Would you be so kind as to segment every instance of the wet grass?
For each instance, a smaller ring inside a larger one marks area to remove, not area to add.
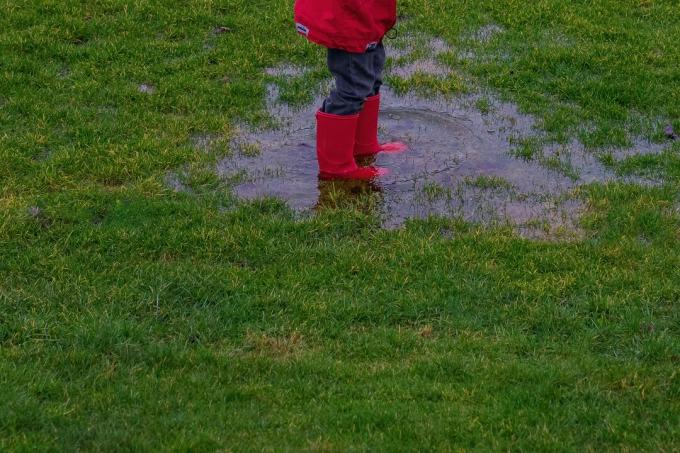
[[[226,183],[205,169],[231,149],[198,150],[191,136],[230,137],[237,123],[264,124],[265,69],[284,62],[311,68],[307,77],[312,86],[323,81],[323,53],[293,35],[289,2],[227,0],[220,2],[0,2],[0,222],[0,450],[339,450],[470,449],[577,450],[676,450],[680,434],[679,330],[680,272],[680,177],[677,142],[658,155],[612,158],[610,164],[623,174],[658,175],[664,182],[654,188],[622,183],[588,185],[581,194],[588,206],[583,240],[561,243],[524,240],[505,228],[488,230],[453,219],[414,220],[395,232],[378,229],[376,219],[346,204],[300,220],[277,199],[237,205]],[[676,2],[546,1],[533,4],[511,1],[402,0],[401,9],[413,30],[445,38],[457,53],[444,59],[458,71],[451,79],[417,78],[408,89],[457,94],[460,74],[501,94],[542,119],[545,131],[557,142],[580,137],[590,148],[622,145],[639,135],[661,142],[665,123],[680,129],[679,57],[680,19]],[[174,191],[166,185],[167,174],[182,168],[187,191]],[[291,83],[285,96],[296,100],[309,88]]]
[[[613,159],[611,162],[618,172],[624,175],[640,175],[662,180],[674,180],[676,181],[680,179],[680,143],[659,154],[652,155],[648,154],[644,155],[635,155],[619,160]]]
[[[466,178],[465,183],[473,187],[476,187],[483,190],[511,190],[512,186],[509,182],[502,178],[495,176],[490,176],[482,175],[475,178]]]

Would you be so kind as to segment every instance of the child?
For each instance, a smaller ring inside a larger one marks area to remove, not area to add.
[[[358,167],[354,156],[368,156],[383,152],[400,152],[406,150],[406,145],[399,143],[379,144],[377,137],[382,73],[385,61],[385,52],[382,41],[384,36],[396,24],[396,0],[295,0],[295,19],[297,31],[311,41],[328,48],[328,66],[335,79],[336,85],[317,113],[317,155],[321,179],[341,179],[370,180],[387,173],[386,169],[374,167]]]

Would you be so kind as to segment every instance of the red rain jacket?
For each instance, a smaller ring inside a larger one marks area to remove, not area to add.
[[[295,7],[295,19],[297,31],[311,41],[329,48],[340,49],[354,53],[362,53],[382,40],[384,36],[396,23],[396,0],[296,0]]]

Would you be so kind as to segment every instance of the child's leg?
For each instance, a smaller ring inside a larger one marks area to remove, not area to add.
[[[382,68],[384,64],[384,49],[381,43],[379,46],[362,54],[356,54],[336,49],[328,49],[328,66],[335,79],[336,86],[325,101],[322,110],[326,113],[337,115],[354,115],[361,111],[366,98],[375,94],[375,90],[380,88]],[[379,83],[375,78],[380,78]]]
[[[359,113],[363,108],[366,98],[371,95],[375,85],[374,49],[363,54],[354,54],[339,50],[329,49],[328,54],[328,65],[335,78],[336,86],[316,116],[317,122],[317,158],[319,165],[319,175],[321,179],[341,179],[370,180],[385,174],[387,170],[375,167],[359,167],[354,158],[355,137],[360,117]]]
[[[396,153],[405,151],[408,147],[404,144],[399,142],[381,143],[378,140],[378,127],[380,107],[380,89],[382,85],[382,75],[385,63],[385,50],[381,42],[372,54],[372,63],[371,61],[374,82],[372,87],[371,94],[365,101],[357,125],[357,129],[355,135],[355,143],[354,152],[355,156],[370,156],[381,152],[388,153]]]

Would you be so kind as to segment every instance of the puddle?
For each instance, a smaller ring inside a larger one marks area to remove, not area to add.
[[[217,162],[216,172],[222,178],[231,182],[235,195],[244,200],[272,197],[282,198],[295,210],[306,213],[347,205],[379,216],[385,229],[399,227],[408,219],[422,219],[433,215],[457,218],[486,225],[509,225],[526,238],[567,239],[582,236],[577,222],[585,208],[578,196],[578,187],[594,182],[623,181],[577,141],[567,145],[550,145],[543,149],[542,160],[524,160],[512,154],[517,140],[542,136],[534,118],[519,112],[516,106],[487,96],[469,95],[446,99],[427,99],[414,95],[398,96],[387,87],[383,87],[380,136],[383,141],[399,140],[408,144],[410,150],[403,154],[378,156],[360,161],[361,165],[376,165],[389,168],[392,173],[373,182],[319,181],[315,150],[314,114],[322,101],[322,95],[310,106],[296,110],[279,101],[279,89],[275,83],[267,87],[268,112],[280,121],[277,129],[255,131],[242,126],[232,142],[233,156]],[[398,59],[411,55],[415,48],[407,46],[390,53],[393,60],[388,73],[407,79],[419,71],[440,76],[450,71],[432,58],[451,49],[443,40],[429,40],[430,55],[406,63]],[[307,69],[294,66],[282,66],[266,71],[269,76],[303,77]],[[503,30],[495,25],[477,32],[478,39],[487,39]],[[171,180],[167,183],[175,190],[187,190],[179,181]],[[481,100],[491,108],[482,112],[476,107]],[[193,136],[192,140],[199,149],[202,141]]]
[[[403,141],[411,147],[406,154],[382,155],[359,162],[387,167],[392,171],[389,175],[371,183],[318,182],[313,116],[321,98],[313,106],[294,112],[276,103],[277,89],[270,86],[270,109],[288,117],[279,129],[248,133],[247,140],[259,149],[259,155],[231,157],[218,163],[217,172],[221,177],[234,181],[234,192],[239,198],[248,200],[266,197],[281,197],[294,209],[304,212],[337,206],[344,199],[352,199],[380,216],[386,228],[398,227],[408,219],[434,215],[460,218],[486,224],[510,224],[527,237],[549,237],[563,232],[574,234],[578,232],[576,219],[583,207],[574,194],[578,186],[594,181],[606,181],[616,179],[594,156],[573,153],[569,156],[579,175],[566,175],[562,172],[548,169],[536,162],[528,162],[511,156],[511,137],[530,135],[534,127],[533,118],[522,114],[511,104],[494,102],[493,114],[484,115],[474,108],[475,99],[471,97],[442,100],[430,100],[411,95],[400,97],[384,88],[381,118],[381,139]]]
[[[437,54],[443,54],[451,51],[450,45],[444,40],[440,38],[433,38],[429,40],[429,46],[432,51]]]

